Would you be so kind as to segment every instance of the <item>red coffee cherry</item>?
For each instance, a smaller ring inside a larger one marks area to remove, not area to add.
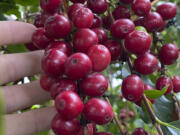
[[[90,47],[98,43],[98,37],[96,33],[90,29],[86,28],[84,29],[80,29],[75,33],[73,41],[73,48],[77,51],[84,52],[86,53],[89,49]]]
[[[83,109],[83,103],[79,96],[74,92],[72,91],[65,91],[61,92],[56,98],[55,101],[55,105],[56,109],[61,116],[63,116],[63,118],[67,120],[71,120],[79,116],[81,113]]]
[[[38,50],[40,49],[38,48],[32,43],[28,43],[24,45],[26,46],[26,47],[29,51],[33,51]]]
[[[91,121],[97,124],[102,125],[109,123],[112,119],[114,115],[113,112],[113,110],[110,104],[107,102],[101,99],[95,98],[91,98],[93,99],[88,100],[84,106],[83,112],[86,118]]]
[[[151,74],[157,70],[158,70],[158,59],[157,61],[156,57],[149,53],[146,53],[142,55],[137,58],[134,62],[134,66],[136,70],[137,71],[142,74],[148,75],[146,74]]]
[[[88,55],[92,62],[92,66],[93,66],[92,68],[94,72],[100,72],[107,68],[108,64],[109,65],[111,61],[111,55],[109,50],[104,45],[98,44],[99,45],[95,45],[90,48],[88,52]]]
[[[59,94],[60,93],[64,91],[69,91],[78,92],[77,84],[73,81],[69,79],[65,78],[61,78],[52,83],[51,87],[50,88],[50,89],[51,96],[54,100]]]
[[[117,19],[121,19],[126,18],[130,19],[131,15],[131,12],[130,11],[127,7],[120,5],[116,7],[112,13],[114,18],[117,20]]]
[[[88,96],[94,97],[101,96],[107,91],[108,87],[108,80],[103,74],[99,73],[94,73],[90,74],[83,79],[80,83],[80,87],[83,93]]]
[[[164,87],[168,86],[168,88],[165,94],[166,95],[170,93],[173,89],[173,84],[170,78],[166,77],[167,76],[163,76],[159,78],[158,78],[156,82],[156,87],[158,90],[162,90]]]
[[[117,38],[122,39],[126,37],[127,35],[133,31],[134,31],[135,27],[134,23],[130,20],[128,19],[119,19],[117,20],[112,24],[110,29],[112,36],[116,37]]]
[[[144,86],[143,82],[140,77],[139,77],[136,75],[131,75],[127,76],[123,81],[122,86],[122,93],[125,98],[130,101],[134,102],[140,100],[143,94],[144,90]]]
[[[42,59],[42,68],[44,72],[48,75],[52,76],[57,77],[61,76],[64,72],[64,65],[67,59],[67,55],[57,49],[53,48],[54,49],[49,50]]]
[[[83,8],[85,7],[81,8],[78,10],[73,14],[72,21],[75,27],[79,29],[82,28],[90,28],[93,22],[94,16],[91,10],[87,8]]]
[[[42,76],[41,74],[40,83],[41,88],[44,88],[42,89],[49,92],[50,90],[50,88],[56,80],[56,79],[53,78],[47,75],[43,74]]]
[[[150,0],[134,0],[134,1],[131,7],[132,7],[132,9],[136,15],[141,16],[146,16],[151,10],[151,4]]]
[[[108,2],[107,4],[106,0],[87,0],[87,4],[88,8],[89,8],[95,13],[99,14],[103,13],[107,10]]]
[[[147,33],[142,31],[134,31],[132,32],[126,36],[125,41],[125,46],[126,48],[129,52],[134,53],[138,55],[144,54],[146,52],[150,49],[152,42],[151,36]]]
[[[42,16],[41,15],[37,15],[34,20],[34,24],[37,28],[42,27],[44,27],[44,25],[42,21]]]
[[[78,10],[81,8],[86,7],[82,4],[80,3],[76,3],[72,5],[71,5],[68,10],[68,15],[71,20],[72,20],[72,19],[74,15],[77,11]]]
[[[104,16],[103,19],[103,26],[104,28],[109,29],[110,28],[112,24],[110,16]]]
[[[166,44],[162,46],[160,50],[158,55],[161,62],[166,65],[171,65],[172,64],[178,59],[179,55],[179,50],[177,46],[173,44]]]
[[[63,41],[52,41],[54,42],[50,42],[50,43],[46,49],[47,52],[49,50],[53,48],[59,49],[58,50],[63,52],[64,53],[68,56],[71,55],[72,51],[71,46],[67,43]]]
[[[64,120],[64,117],[59,114],[55,114],[57,115],[53,118],[51,125],[52,129],[53,130],[55,134],[66,135],[74,135],[75,132],[76,134],[79,130],[81,126],[80,125],[79,121],[77,119],[69,120],[70,121]]]
[[[102,28],[93,28],[92,30],[96,33],[98,37],[98,41],[100,41],[98,43],[102,44],[106,41],[108,40],[108,36],[106,31]]]
[[[44,29],[45,28],[39,28],[33,33],[32,37],[32,41],[35,46],[40,49],[45,49],[48,45],[51,40],[51,39],[48,38],[46,33]]]
[[[70,34],[71,32],[72,27],[70,22],[67,18],[62,15],[57,15],[49,17],[45,23],[45,27],[46,31],[47,32],[49,36],[51,36],[55,38],[64,38]]]
[[[134,22],[135,26],[144,26],[144,24],[145,18],[143,17],[139,17],[135,19]]]
[[[50,12],[43,11],[41,14],[41,18],[43,26],[44,28],[44,25],[48,18],[52,16],[58,15],[58,13],[57,12],[53,13],[48,13]]]
[[[172,18],[176,16],[177,11],[177,7],[176,4],[169,2],[165,2],[167,3],[164,3],[160,5],[156,8],[156,10],[161,16],[164,20],[167,20]]]
[[[95,28],[103,26],[102,25],[103,21],[101,17],[95,14],[94,13],[94,17],[93,22],[91,26],[91,28]]]
[[[61,0],[40,0],[40,5],[43,10],[47,12],[53,13],[57,11],[60,6],[61,2]]]
[[[129,117],[132,118],[135,116],[134,112],[132,111],[129,112]]]
[[[133,131],[132,135],[148,135],[148,133],[142,128],[137,128]]]
[[[144,25],[148,32],[157,32],[158,31],[162,28],[164,24],[163,25],[163,20],[161,16],[156,12],[150,12],[145,18]]]
[[[123,51],[122,51],[120,43],[119,43],[114,40],[109,40],[104,43],[104,44],[109,50],[111,54],[111,60],[114,61],[122,58],[123,54]]]
[[[174,76],[172,80],[173,84],[173,91],[176,93],[180,92],[180,76]]]
[[[91,71],[92,67],[92,63],[90,59],[86,54],[82,53],[75,53],[73,54],[69,57],[68,58],[65,64],[65,72],[68,77],[69,78],[75,80],[77,80],[84,77]]]
[[[135,0],[121,0],[119,1],[125,4],[130,4]]]

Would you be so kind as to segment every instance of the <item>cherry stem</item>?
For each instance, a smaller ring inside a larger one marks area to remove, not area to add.
[[[156,122],[156,116],[153,111],[150,105],[149,105],[147,97],[143,94],[143,97],[142,97],[145,104],[147,108],[153,123],[155,126],[159,134],[160,135],[164,135],[160,126],[159,123]]]
[[[63,0],[63,5],[66,15],[67,15],[69,7],[68,2],[67,0]]]
[[[117,114],[116,115],[114,111],[114,119],[119,129],[121,134],[124,135],[125,135],[125,134],[122,128],[119,120]],[[108,97],[105,97],[106,101],[111,105],[110,101],[109,101]]]
[[[176,97],[172,91],[170,94],[174,103],[176,114],[177,112],[178,120],[180,120],[180,105],[177,98]]]
[[[155,0],[150,4],[153,6],[158,2],[161,0]]]
[[[112,24],[115,20],[111,12],[108,0],[105,1],[108,3],[107,10],[109,17],[110,15],[111,22]]]

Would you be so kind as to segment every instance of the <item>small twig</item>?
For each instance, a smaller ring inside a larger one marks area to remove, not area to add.
[[[65,12],[66,16],[67,15],[69,7],[68,2],[67,0],[63,0],[63,5]]]
[[[157,132],[158,130],[159,135],[164,135],[160,126],[159,123],[156,122],[156,116],[153,111],[151,107],[148,102],[147,98],[144,94],[142,98],[143,98],[143,102],[144,101],[149,113],[152,120],[152,123],[156,126]]]
[[[122,128],[119,120],[117,115],[114,113],[114,119],[119,129],[121,134],[124,135],[125,135],[125,134]],[[111,104],[108,98],[107,97],[105,98],[108,103]]]
[[[153,6],[158,2],[161,0],[155,0],[150,4]]]
[[[178,120],[180,120],[180,105],[177,98],[176,97],[172,91],[170,94],[174,103],[176,114],[177,112]]]
[[[108,14],[110,17],[112,24],[115,20],[111,12],[110,7],[108,0],[105,1],[109,4],[108,5],[107,10]]]

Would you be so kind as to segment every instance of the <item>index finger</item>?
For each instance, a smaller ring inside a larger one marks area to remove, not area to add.
[[[31,42],[31,39],[32,35],[36,29],[36,27],[34,25],[22,22],[14,21],[0,21],[0,47],[1,45],[16,44],[27,43]]]

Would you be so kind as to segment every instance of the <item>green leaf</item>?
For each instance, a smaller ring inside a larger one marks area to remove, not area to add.
[[[139,26],[138,25],[135,29],[139,31],[147,32],[148,31],[144,28],[146,27]]]
[[[172,133],[172,135],[180,135],[180,121],[174,121],[174,122],[169,123],[169,125],[172,125],[175,126],[177,129],[174,129],[175,128],[167,127],[170,133]],[[179,129],[179,130],[178,130]]]
[[[20,45],[8,45],[6,49],[8,50],[8,53],[15,53],[28,52],[28,51],[24,45],[22,44]]]
[[[148,90],[144,91],[144,93],[147,97],[151,99],[155,99],[159,98],[166,93],[166,92],[168,88],[168,86],[165,87],[161,90],[155,90],[157,89],[152,90]]]

